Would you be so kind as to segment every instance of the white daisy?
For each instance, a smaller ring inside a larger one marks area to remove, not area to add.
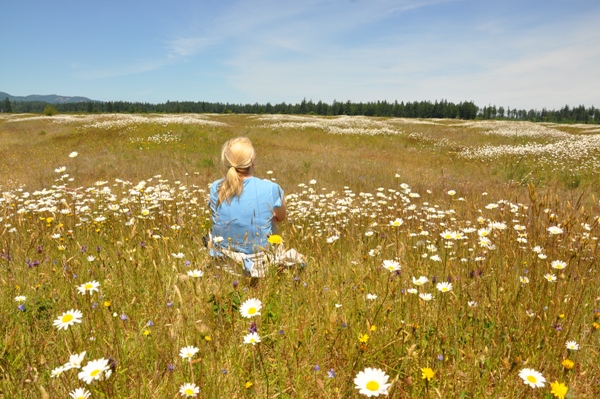
[[[577,342],[573,341],[567,341],[565,345],[566,349],[575,351],[579,350],[579,345]]]
[[[250,344],[254,345],[257,343],[261,342],[260,336],[255,332],[251,332],[253,333],[249,333],[245,336],[244,337],[244,343],[246,344]]]
[[[80,368],[86,353],[86,351],[84,351],[79,354],[75,354],[70,356],[69,360],[65,365],[64,364],[65,370],[72,369],[78,369]]]
[[[77,289],[79,293],[83,295],[87,293],[98,292],[99,290],[100,285],[101,284],[96,281],[91,281],[80,285]]]
[[[384,260],[383,263],[384,268],[385,268],[391,272],[394,272],[400,270],[401,268],[400,264],[397,261],[393,260]]]
[[[555,260],[551,262],[551,267],[555,269],[561,270],[565,268],[566,268],[567,264],[566,262],[559,260]]]
[[[193,277],[202,277],[204,273],[200,270],[198,269],[194,269],[196,270],[189,270],[187,273],[188,276]]]
[[[185,383],[180,387],[179,391],[181,395],[181,396],[190,397],[196,397],[199,392],[199,388],[196,384],[192,383]]]
[[[83,367],[81,372],[78,373],[78,379],[82,380],[88,384],[95,380],[99,380],[103,377],[103,373],[110,371],[110,367],[108,365],[108,359],[101,358],[96,360],[90,361]]]
[[[181,348],[179,356],[191,362],[191,358],[200,350],[196,347],[192,346],[187,346],[182,348]]]
[[[58,366],[51,371],[51,378],[56,378],[60,376],[66,370],[64,366]]]
[[[421,286],[429,281],[427,277],[425,276],[420,276],[417,280],[413,275],[412,280],[413,284],[418,285],[416,286]]]
[[[88,399],[91,395],[91,393],[84,388],[77,388],[69,393],[69,396],[73,399]]]
[[[452,284],[448,282],[441,282],[436,285],[436,287],[437,289],[442,292],[447,292],[452,290]]]
[[[433,299],[434,298],[432,294],[428,293],[423,293],[419,294],[419,296],[422,300],[427,301],[429,301]]]
[[[530,386],[533,388],[540,388],[545,386],[545,379],[542,374],[532,369],[526,368],[519,371],[519,375],[523,380],[525,384]]]
[[[250,298],[243,303],[240,308],[240,314],[243,316],[241,317],[250,318],[261,314],[260,309],[262,308],[262,304],[260,300],[255,298]]]
[[[54,322],[53,325],[59,329],[67,330],[69,326],[73,325],[75,323],[81,323],[82,315],[81,311],[72,309],[60,315]]]
[[[403,223],[403,219],[399,218],[394,219],[396,220],[390,221],[390,226],[397,227],[401,226],[404,222]]]
[[[334,236],[328,237],[326,241],[328,242],[326,243],[332,243],[338,240],[339,238],[339,236],[335,235]]]
[[[557,226],[552,226],[548,228],[547,227],[547,231],[552,235],[556,235],[561,234],[563,233],[563,229]]]
[[[366,368],[358,373],[354,380],[355,386],[359,393],[368,397],[374,396],[377,397],[380,395],[388,395],[388,389],[391,384],[388,383],[389,376],[385,372],[380,369],[374,368]]]

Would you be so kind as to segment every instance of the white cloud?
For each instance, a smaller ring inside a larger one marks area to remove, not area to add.
[[[600,66],[600,51],[595,43],[600,42],[600,31],[594,22],[600,16],[596,13],[583,18],[566,18],[558,23],[528,26],[524,22],[507,19],[486,21],[484,17],[472,31],[446,24],[439,26],[429,26],[413,33],[395,33],[362,43],[342,43],[323,34],[323,29],[331,36],[341,35],[353,25],[347,22],[339,26],[330,26],[301,34],[292,26],[278,30],[279,42],[292,43],[285,46],[277,46],[278,41],[259,40],[256,45],[241,46],[232,53],[227,64],[233,72],[229,78],[231,85],[250,98],[259,102],[298,101],[305,97],[325,101],[349,99],[353,101],[398,100],[410,101],[447,99],[453,101],[473,100],[480,106],[491,104],[523,108],[559,108],[565,104],[584,103],[591,107],[599,89],[592,84]]]
[[[122,65],[118,65],[96,66],[92,67],[78,64],[76,71],[76,76],[81,79],[86,80],[90,80],[105,79],[130,75],[134,75],[159,69],[165,66],[168,62],[165,60],[148,60],[146,61],[136,61],[129,64],[125,61]]]
[[[219,41],[213,38],[197,37],[189,37],[187,38],[180,38],[166,41],[168,54],[168,58],[174,58],[191,56],[196,54],[202,50],[218,42]]]

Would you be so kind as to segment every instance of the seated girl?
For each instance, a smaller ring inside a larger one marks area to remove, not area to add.
[[[225,177],[212,183],[210,187],[210,204],[213,224],[210,236],[210,255],[221,260],[230,259],[237,263],[242,264],[244,273],[253,277],[263,277],[268,264],[288,264],[303,263],[302,257],[293,250],[282,252],[278,246],[275,252],[269,242],[269,236],[277,233],[277,224],[286,218],[286,211],[284,193],[280,186],[274,182],[254,177],[254,171],[256,154],[250,140],[244,136],[230,140],[224,144],[221,154],[221,162],[227,170]]]

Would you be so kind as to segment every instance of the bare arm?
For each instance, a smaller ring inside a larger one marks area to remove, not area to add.
[[[282,198],[282,205],[279,207],[273,209],[273,222],[282,222],[286,217],[286,207],[285,198]]]

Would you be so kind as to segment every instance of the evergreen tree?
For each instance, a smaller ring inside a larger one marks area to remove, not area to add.
[[[2,107],[2,112],[12,112],[12,108],[11,103],[8,97],[5,97],[3,101]]]

